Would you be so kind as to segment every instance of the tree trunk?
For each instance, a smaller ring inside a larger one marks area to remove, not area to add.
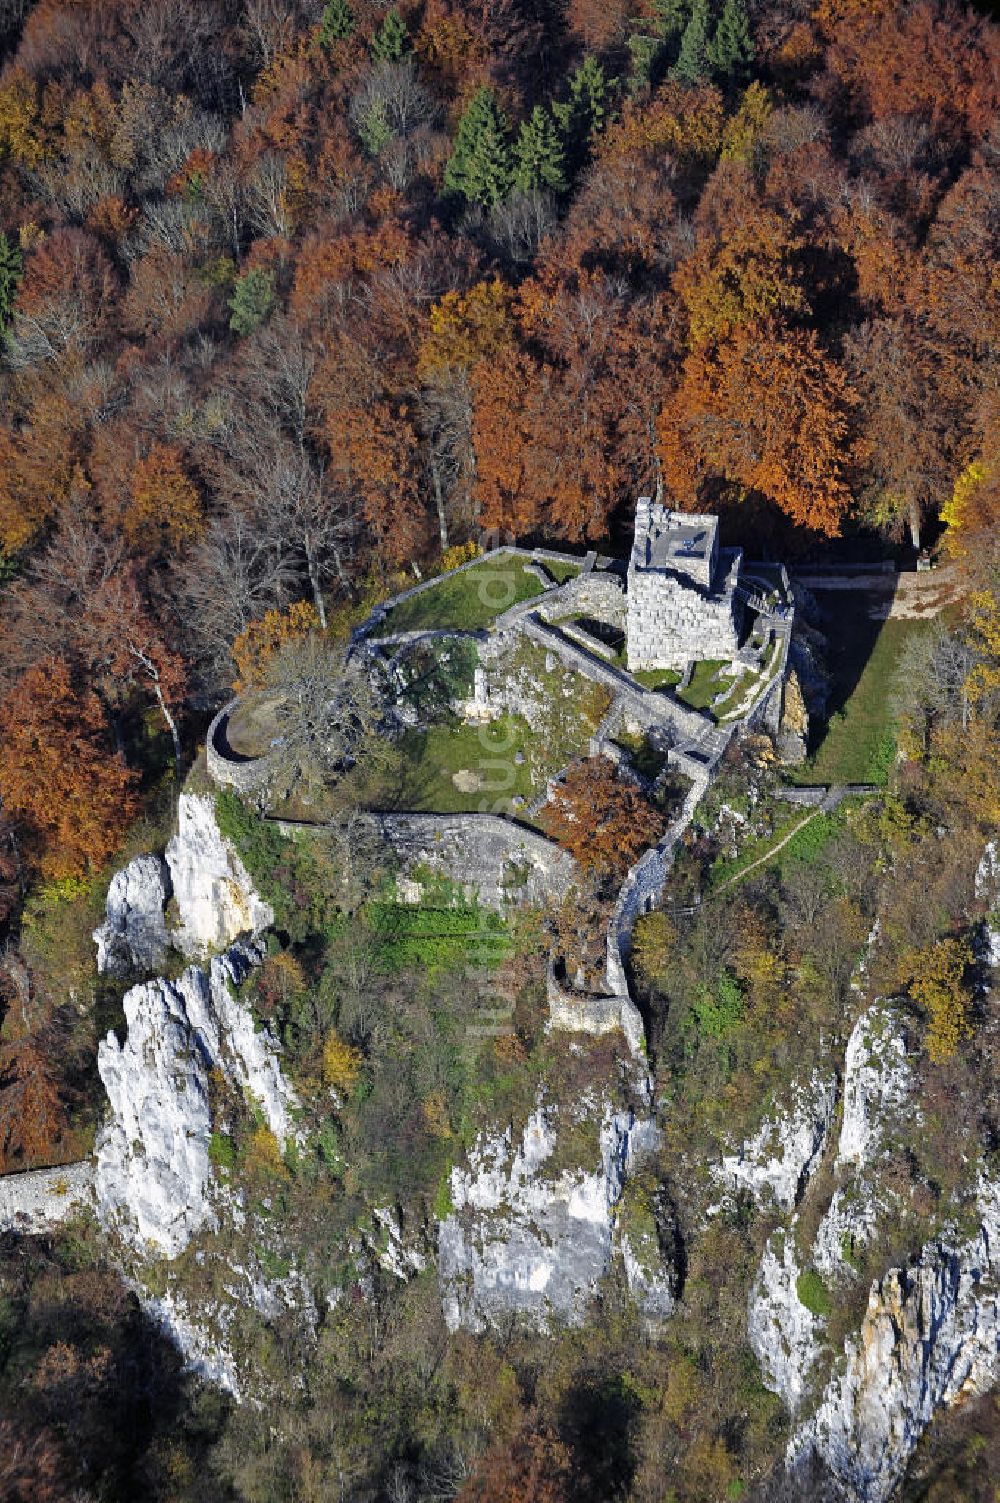
[[[448,534],[439,469],[433,448],[433,443],[428,445],[430,463],[442,551],[443,554],[447,551],[449,544]]]
[[[306,557],[307,567],[314,603],[320,621],[321,629],[326,632],[327,626],[327,616],[322,591],[319,571],[314,551],[307,541],[304,547]]]
[[[161,690],[158,680],[154,679],[153,684],[154,693],[161,712],[166,722],[172,739],[175,762],[175,778],[179,783],[182,771],[182,756],[180,740],[176,721],[166,702]]]
[[[918,503],[911,499],[907,507],[907,520],[910,532],[912,546],[915,550],[920,551],[920,509]]]

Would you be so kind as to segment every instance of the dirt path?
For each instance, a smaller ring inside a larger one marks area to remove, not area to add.
[[[792,828],[779,842],[751,864],[731,876],[714,889],[711,897],[716,897],[766,863],[779,853],[800,830],[814,819],[824,810],[824,805],[818,805],[799,821]]]

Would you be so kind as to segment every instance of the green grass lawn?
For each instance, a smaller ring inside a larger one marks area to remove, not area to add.
[[[698,710],[707,710],[715,696],[732,683],[732,674],[722,674],[722,669],[728,666],[728,662],[720,660],[704,660],[696,663],[689,684],[683,691],[679,691],[677,697],[691,708]]]
[[[902,650],[913,637],[930,629],[930,623],[918,620],[887,620],[873,639],[859,628],[852,632],[848,618],[839,637],[830,634],[834,692],[845,696],[840,708],[832,715],[815,749],[802,765],[789,771],[789,780],[801,784],[873,783],[884,786],[895,757],[895,729],[892,701],[896,672]]]
[[[517,794],[530,801],[536,790],[534,766],[539,751],[529,725],[520,717],[507,715],[491,723],[431,726],[427,731],[407,732],[402,739],[403,779],[399,795],[403,808],[446,813],[479,810],[511,809],[511,801]],[[455,784],[454,776],[463,772],[468,774],[465,788]],[[525,760],[518,765],[514,757],[520,752]]]
[[[545,571],[560,585],[564,584],[570,579],[577,577],[581,571],[581,564],[568,561],[559,562],[548,559],[539,559],[539,562]]]
[[[536,577],[523,569],[524,560],[513,554],[503,554],[462,570],[446,574],[432,587],[404,601],[390,610],[380,631],[384,634],[433,629],[477,629],[488,624],[512,605],[542,593],[542,585]]]
[[[551,738],[533,731],[521,716],[507,715],[489,723],[469,724],[450,722],[404,733],[399,742],[399,774],[354,786],[356,799],[369,807],[443,813],[474,812],[515,812],[512,801],[517,795],[529,802],[544,789],[546,779],[560,769],[571,756],[583,750],[591,728],[581,721],[570,745],[556,735]]]
[[[631,677],[644,688],[653,691],[673,688],[680,682],[682,675],[680,671],[672,669],[654,669],[652,670],[639,670],[631,673]]]

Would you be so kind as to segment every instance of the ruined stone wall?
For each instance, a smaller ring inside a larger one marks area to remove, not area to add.
[[[551,601],[540,602],[540,613],[545,616],[550,608],[555,614],[564,614],[573,610],[588,614],[611,625],[624,629],[626,622],[626,604],[625,583],[621,574],[610,571],[595,571],[582,574],[568,581]]]
[[[211,723],[206,736],[206,762],[208,775],[218,787],[230,787],[244,795],[251,794],[260,788],[267,779],[268,758],[238,759],[228,745],[227,732],[229,718],[238,704],[238,698],[235,698],[220,710]]]
[[[425,866],[457,883],[487,906],[499,908],[514,900],[538,905],[548,899],[562,899],[579,877],[577,865],[569,853],[539,833],[499,815],[470,813],[452,815],[393,813],[373,816],[374,823],[407,872]]]
[[[622,992],[612,995],[590,993],[570,988],[556,978],[550,964],[547,980],[547,995],[550,1029],[564,1032],[581,1032],[597,1037],[618,1030],[623,1032],[634,1055],[641,1055],[645,1047],[645,1033],[641,1015],[625,988]]]
[[[88,1160],[54,1168],[0,1176],[0,1231],[15,1231],[40,1234],[68,1217],[74,1209],[90,1202],[94,1175],[93,1162]]]

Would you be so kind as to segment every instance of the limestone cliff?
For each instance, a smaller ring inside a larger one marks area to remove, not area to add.
[[[841,1354],[829,1351],[822,1305],[806,1290],[804,1274],[823,1279],[828,1297],[857,1277],[853,1264],[861,1248],[874,1237],[882,1220],[899,1213],[897,1193],[882,1174],[901,1124],[920,1122],[914,1102],[906,1017],[891,1005],[877,1002],[857,1020],[844,1053],[843,1114],[834,1167],[834,1187],[811,1241],[803,1247],[799,1214],[769,1238],[748,1302],[748,1333],[766,1383],[800,1421],[788,1449],[787,1463],[794,1476],[804,1478],[818,1460],[840,1495],[854,1503],[886,1503],[934,1412],[966,1392],[981,1392],[1000,1375],[1000,1251],[1000,1185],[981,1180],[971,1211],[975,1230],[960,1235],[954,1223],[929,1239],[910,1266],[890,1269],[870,1286],[867,1309],[858,1335],[847,1338]],[[817,1392],[815,1387],[825,1368],[829,1375]]]
[[[273,919],[235,853],[221,835],[210,796],[180,795],[177,832],[168,845],[165,863],[155,856],[138,857],[112,879],[105,923],[95,932],[99,967],[118,974],[153,969],[167,960],[171,938],[188,954],[228,945],[204,967],[190,966],[174,981],[157,976],[129,989],[123,1001],[126,1030],[122,1041],[111,1031],[98,1047],[98,1070],[109,1099],[110,1113],[97,1142],[96,1192],[101,1217],[115,1224],[128,1242],[176,1257],[199,1228],[213,1221],[211,1166],[208,1153],[213,1124],[208,1080],[214,1069],[257,1106],[282,1147],[293,1131],[290,1114],[296,1100],[280,1069],[277,1047],[266,1031],[257,1032],[250,1010],[234,993],[264,954],[256,934]],[[163,906],[171,891],[177,908],[177,930],[169,936]]]
[[[273,923],[273,910],[259,897],[240,858],[221,834],[216,819],[214,797],[207,795],[181,794],[178,805],[177,832],[169,842],[165,853],[180,921],[170,937],[178,949],[192,958],[200,958],[208,951],[221,949],[243,933],[259,933]]]
[[[786,1212],[794,1207],[810,1174],[824,1152],[837,1098],[837,1078],[815,1074],[794,1088],[783,1110],[767,1118],[756,1133],[734,1153],[723,1158],[717,1174],[728,1190],[748,1189],[759,1204],[767,1205],[772,1198]]]
[[[985,1392],[1000,1375],[1000,1183],[983,1181],[977,1201],[980,1226],[972,1237],[961,1239],[953,1231],[924,1245],[918,1260],[907,1269],[891,1269],[872,1287],[859,1337],[846,1341],[844,1367],[830,1378],[814,1416],[796,1432],[789,1448],[788,1463],[793,1472],[804,1468],[815,1453],[825,1465],[843,1497],[861,1503],[886,1503],[921,1435],[937,1409],[964,1395]]]
[[[165,919],[165,906],[173,891],[167,863],[158,855],[140,855],[113,876],[107,895],[105,921],[92,933],[97,949],[97,968],[99,973],[126,977],[135,973],[150,973],[165,965],[170,948]]]
[[[556,1151],[557,1114],[540,1106],[531,1116],[516,1148],[509,1132],[480,1138],[469,1156],[467,1168],[455,1167],[449,1178],[453,1210],[438,1226],[438,1263],[445,1317],[450,1329],[482,1330],[512,1314],[541,1331],[555,1322],[581,1323],[600,1280],[609,1272],[617,1249],[616,1213],[630,1168],[657,1140],[651,1121],[638,1121],[631,1111],[606,1112],[594,1145],[595,1168],[547,1173],[547,1163]],[[650,1267],[650,1249],[630,1246],[625,1268],[634,1295],[653,1320],[662,1318],[671,1311],[676,1291],[676,1274],[657,1257]]]
[[[249,1011],[231,990],[243,980],[262,955],[258,945],[239,941],[205,970],[191,966],[175,982],[159,978],[133,987],[123,1000],[127,1030],[124,1044],[111,1032],[98,1048],[98,1069],[110,1102],[111,1114],[98,1139],[96,1185],[100,1213],[141,1249],[150,1244],[167,1257],[177,1257],[197,1230],[214,1219],[209,1145],[213,1126],[209,1089],[210,1072],[220,1070],[233,1086],[257,1103],[282,1146],[291,1132],[290,1111],[296,1099],[280,1072],[275,1046],[266,1032],[255,1032]]]

